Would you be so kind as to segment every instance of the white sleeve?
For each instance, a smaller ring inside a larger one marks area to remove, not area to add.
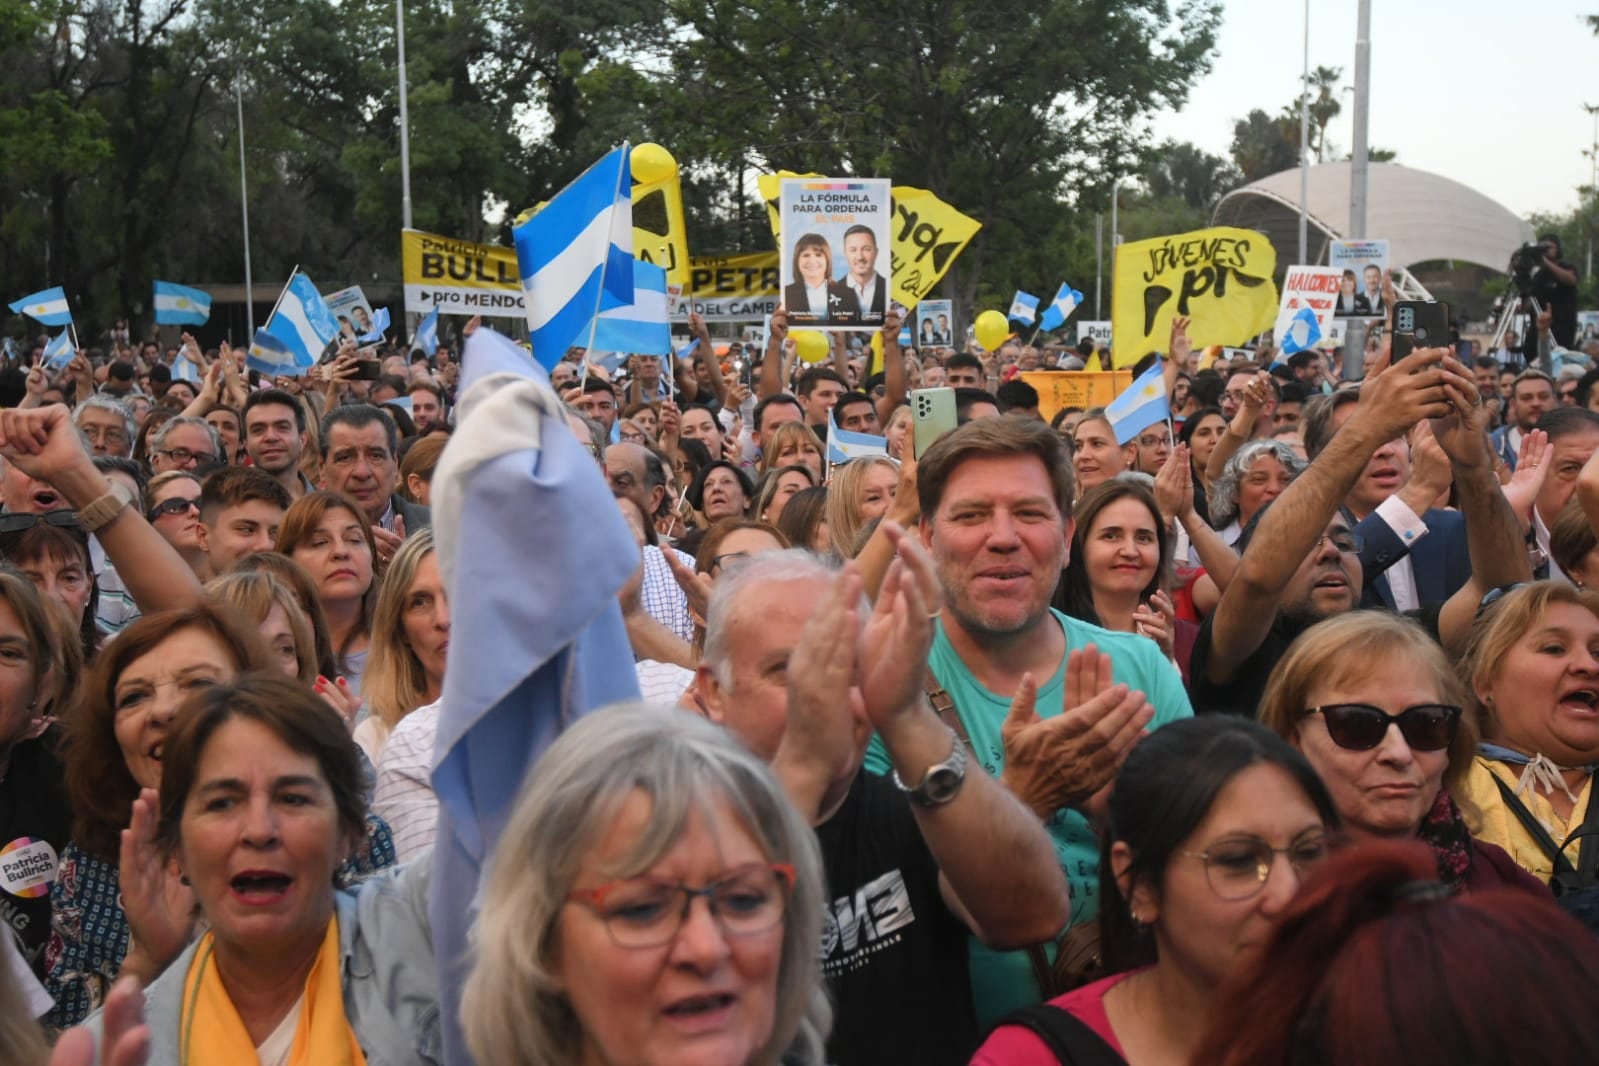
[[[1381,503],[1375,512],[1400,538],[1408,546],[1412,546],[1426,536],[1429,530],[1426,524],[1396,493]]]

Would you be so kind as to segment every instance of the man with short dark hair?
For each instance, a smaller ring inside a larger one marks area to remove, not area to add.
[[[883,321],[887,305],[889,283],[876,269],[878,251],[875,232],[868,226],[858,224],[847,228],[843,238],[843,251],[849,270],[844,280],[846,286],[856,295],[860,311],[858,323],[868,325],[880,325]]]
[[[243,410],[244,446],[252,465],[278,482],[293,502],[315,488],[301,469],[303,451],[308,439],[305,409],[297,399],[283,390],[268,389],[252,392],[246,400]]]
[[[999,414],[1018,414],[1041,419],[1039,408],[1040,400],[1037,390],[1031,385],[1018,378],[1001,384],[995,393]]]
[[[567,402],[587,417],[599,422],[610,440],[618,415],[618,404],[614,385],[591,373],[583,382],[580,393]]]
[[[256,552],[272,550],[284,515],[293,502],[290,494],[277,479],[259,469],[243,466],[228,466],[205,478],[199,500],[201,530],[212,573],[218,575],[228,572],[241,557]]]
[[[1578,475],[1599,448],[1599,414],[1582,407],[1566,407],[1551,410],[1542,416],[1535,427],[1547,434],[1549,451],[1544,460],[1547,470],[1532,510],[1533,539],[1538,548],[1542,563],[1537,576],[1569,580],[1550,553],[1550,530],[1574,494]]]
[[[800,400],[790,394],[780,392],[762,399],[756,406],[753,413],[752,441],[755,449],[755,456],[747,459],[742,465],[751,469],[755,464],[754,459],[759,457],[769,443],[774,432],[784,423],[805,421],[805,409]]]
[[[351,404],[336,408],[323,419],[320,443],[324,486],[350,496],[362,507],[372,525],[380,561],[386,565],[407,535],[432,523],[429,509],[409,502],[397,493],[399,478],[397,458],[398,430],[387,412],[370,405]]]
[[[843,394],[838,400],[833,409],[834,422],[840,429],[852,432],[881,436],[882,430],[875,403],[871,397],[862,393],[850,391]]]
[[[1493,447],[1501,460],[1513,471],[1517,468],[1522,437],[1536,426],[1544,414],[1558,406],[1554,382],[1550,376],[1537,369],[1527,369],[1514,376],[1509,392],[1509,402],[1504,417],[1504,425],[1492,434]]]
[[[955,394],[957,425],[963,425],[976,419],[999,417],[1001,413],[996,399],[993,394],[984,389],[975,387],[956,387]]]
[[[981,359],[968,353],[956,353],[945,360],[945,383],[948,387],[981,389],[984,384],[985,372]]]
[[[804,410],[805,422],[816,432],[819,439],[825,439],[827,426],[835,403],[847,390],[847,386],[838,373],[829,367],[819,366],[810,369],[801,375],[798,385],[798,395]]]
[[[1272,432],[1288,428],[1294,428],[1299,425],[1305,402],[1310,399],[1311,390],[1296,380],[1283,383],[1280,387],[1278,400],[1271,424]]]
[[[412,419],[417,431],[417,436],[425,436],[435,429],[447,428],[447,409],[444,389],[430,381],[418,381],[411,384],[409,392]]]

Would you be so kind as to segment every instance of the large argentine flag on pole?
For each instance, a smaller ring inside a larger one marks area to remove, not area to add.
[[[50,326],[65,326],[71,324],[72,318],[63,287],[58,286],[32,294],[8,305],[11,311],[31,317],[43,325]]]
[[[198,325],[208,321],[212,298],[202,290],[157,280],[153,282],[155,321],[159,324],[175,324]]]
[[[513,232],[535,360],[547,369],[560,361],[573,344],[592,346],[590,339],[601,312],[634,302],[630,154],[626,143],[605,156]]]
[[[339,332],[338,324],[311,280],[297,269],[280,296],[278,303],[266,325],[259,330],[247,358],[248,364],[264,373],[280,376],[301,376],[316,364],[326,346]]]
[[[665,268],[642,262],[635,262],[633,266],[634,278],[634,297],[629,305],[602,312],[594,328],[591,347],[596,350],[645,355],[667,356],[672,352],[669,320],[667,312],[666,274]]]

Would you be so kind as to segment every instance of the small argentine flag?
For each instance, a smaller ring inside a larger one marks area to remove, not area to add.
[[[186,350],[180,349],[173,361],[170,368],[172,382],[181,381],[199,384],[202,379],[201,371],[197,365],[189,358]]]
[[[208,322],[211,305],[211,295],[197,289],[158,280],[154,283],[154,305],[156,324],[199,325]]]
[[[1073,289],[1069,283],[1063,283],[1050,305],[1044,312],[1040,324],[1040,330],[1051,331],[1061,327],[1083,300],[1083,294]]]
[[[40,291],[25,297],[9,305],[11,311],[28,316],[47,326],[66,326],[72,323],[72,318],[63,287],[58,286],[53,288]]]
[[[256,343],[252,345],[249,359],[255,359],[259,353],[261,361],[271,367],[256,366],[261,372],[284,376],[301,376],[316,364],[326,346],[340,332],[336,320],[312,282],[305,274],[296,270],[281,296],[277,306],[265,327],[257,331]],[[263,343],[262,333],[273,339]]]
[[[1033,324],[1037,317],[1037,309],[1040,301],[1038,297],[1018,290],[1014,296],[1012,304],[1007,315],[1008,319],[1022,322],[1029,325]]]
[[[77,353],[72,342],[70,330],[63,330],[60,334],[49,342],[44,351],[44,365],[47,370],[58,371],[65,369]]]
[[[597,351],[666,356],[672,353],[670,328],[667,311],[666,274],[664,268],[637,260],[633,265],[634,290],[632,304],[599,313],[595,323],[591,347]]]
[[[1146,428],[1170,419],[1171,413],[1163,373],[1163,362],[1157,361],[1152,367],[1137,379],[1105,408],[1105,414],[1119,445],[1125,445]]]
[[[429,358],[434,358],[439,343],[437,338],[439,313],[435,307],[418,325],[413,339],[414,347],[421,348]]]
[[[387,307],[374,309],[371,316],[372,330],[358,338],[362,343],[378,343],[382,342],[387,331],[391,325],[391,316]]]
[[[1317,315],[1312,308],[1306,307],[1297,312],[1292,319],[1278,348],[1282,355],[1291,355],[1314,348],[1322,338],[1322,333]]]
[[[832,421],[830,416],[827,443],[828,464],[842,464],[854,459],[879,455],[888,455],[886,437],[847,431],[838,428]]]

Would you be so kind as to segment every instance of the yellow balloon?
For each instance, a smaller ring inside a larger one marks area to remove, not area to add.
[[[644,143],[632,147],[630,157],[632,178],[643,185],[666,179],[676,173],[678,169],[677,161],[667,149],[655,143]]]
[[[1003,313],[995,310],[982,312],[975,320],[975,333],[977,341],[985,351],[994,352],[1010,335],[1009,322]]]
[[[819,363],[828,357],[829,345],[826,337],[820,332],[812,330],[794,331],[792,335],[795,341],[797,354],[802,361],[808,364]]]

